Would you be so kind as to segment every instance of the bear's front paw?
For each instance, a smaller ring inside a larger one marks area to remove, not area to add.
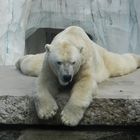
[[[42,119],[48,119],[54,116],[56,113],[58,109],[58,107],[55,101],[51,101],[53,102],[48,102],[47,104],[47,102],[43,104],[44,103],[38,103],[37,108],[37,113],[39,118]]]
[[[61,119],[64,124],[70,126],[76,126],[82,118],[84,113],[84,109],[81,108],[83,107],[79,107],[74,105],[66,105],[61,113]]]

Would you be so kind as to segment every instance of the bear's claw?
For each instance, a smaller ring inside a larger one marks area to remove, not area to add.
[[[67,105],[61,113],[61,119],[64,124],[70,126],[76,126],[82,118],[83,116],[83,112],[84,112],[82,108],[74,106],[75,107],[73,107],[69,105]]]
[[[44,106],[44,105],[41,107],[39,107],[37,113],[38,113],[38,117],[41,119],[48,119],[54,116],[57,112],[58,108],[57,104],[53,104],[55,105],[48,105]]]

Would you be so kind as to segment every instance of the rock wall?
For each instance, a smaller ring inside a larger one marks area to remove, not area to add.
[[[27,18],[29,14],[29,9],[31,0],[0,0],[0,64],[14,64],[17,59],[24,54],[25,38],[25,26],[27,22]]]
[[[139,9],[140,1],[138,0],[81,0],[77,1],[73,0],[27,0],[0,0],[1,5],[0,16],[1,21],[0,26],[1,26],[0,33],[0,64],[14,64],[16,60],[24,54],[25,42],[25,38],[27,38],[39,28],[43,27],[46,28],[64,28],[71,25],[76,25],[80,26],[93,36],[94,41],[111,51],[121,53],[127,52],[131,52],[140,53],[140,41],[139,37],[140,31],[140,11]]]

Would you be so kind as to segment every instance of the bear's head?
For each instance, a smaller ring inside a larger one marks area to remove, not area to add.
[[[55,43],[54,43],[50,45],[48,44],[45,45],[45,46],[47,53],[47,60],[51,69],[53,72],[57,77],[60,84],[60,85],[65,86],[69,84],[73,79],[74,75],[79,71],[81,65],[82,57],[81,53],[83,49],[83,47],[78,46],[78,47],[73,45],[73,44],[67,41],[63,41]]]

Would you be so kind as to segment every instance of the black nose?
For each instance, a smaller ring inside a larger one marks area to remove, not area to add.
[[[70,75],[64,75],[63,78],[64,82],[69,82],[71,80],[72,76]]]

